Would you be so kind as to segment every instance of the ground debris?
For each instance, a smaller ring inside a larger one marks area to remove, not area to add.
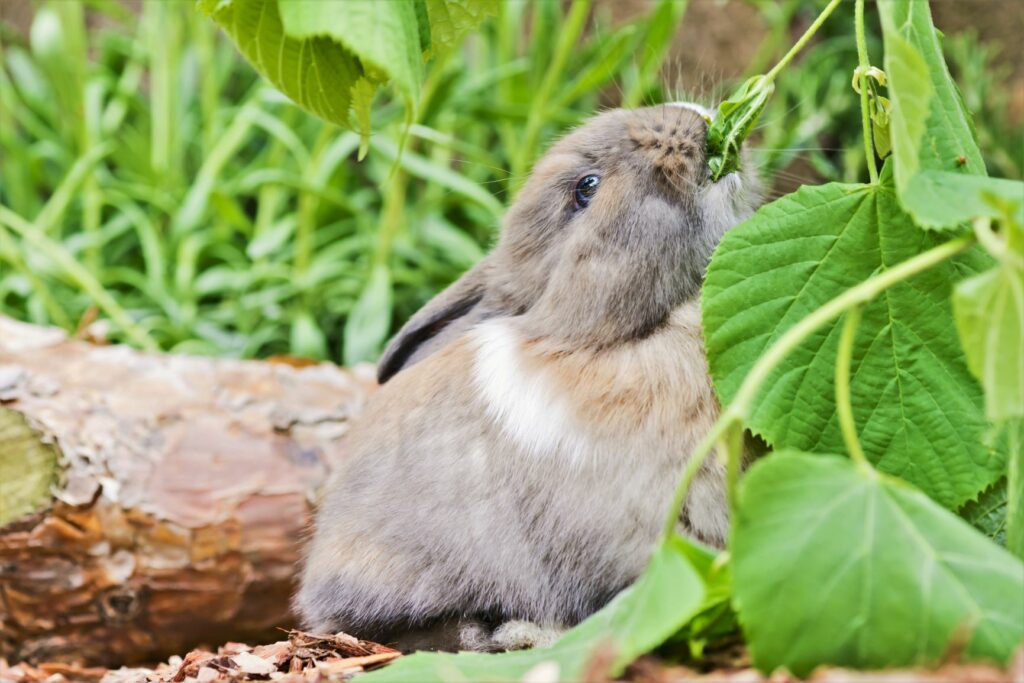
[[[293,630],[288,633],[288,639],[265,645],[250,646],[242,643],[226,643],[213,652],[205,649],[196,649],[181,657],[176,656],[153,668],[123,668],[111,670],[103,668],[87,668],[64,664],[10,665],[0,658],[0,681],[14,683],[240,683],[252,681],[276,681],[282,683],[331,683],[348,680],[354,675],[383,665],[400,656],[398,651],[383,645],[357,639],[346,634],[322,635]]]
[[[286,640],[255,646],[232,642],[224,644],[215,652],[198,648],[181,657],[176,656],[152,668],[121,668],[83,667],[60,663],[32,665],[26,664],[9,665],[0,657],[0,683],[245,683],[257,681],[272,681],[280,683],[338,683],[385,665],[403,655],[389,647],[340,633],[325,636],[291,629]],[[896,669],[868,671],[822,666],[804,680],[781,670],[765,675],[750,666],[746,653],[732,650],[732,663],[723,660],[700,671],[685,666],[668,664],[654,656],[644,656],[631,665],[621,678],[611,679],[604,675],[611,660],[599,654],[583,674],[582,681],[589,683],[1018,683],[1024,683],[1024,650],[1023,646],[1008,667],[975,663],[969,664],[949,661],[935,668]],[[523,683],[557,681],[558,667],[546,661],[523,677]]]

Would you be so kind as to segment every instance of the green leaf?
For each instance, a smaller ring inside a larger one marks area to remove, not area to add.
[[[1008,261],[998,267],[959,283],[953,292],[953,304],[956,322],[969,367],[985,389],[985,405],[988,418],[994,422],[1012,418],[1024,418],[1024,269]]]
[[[391,81],[407,108],[407,119],[412,120],[423,78],[425,53],[451,47],[463,34],[496,10],[496,0],[427,0],[425,11],[421,0],[346,0],[340,3],[317,0],[198,0],[199,6],[231,36],[244,56],[272,83],[302,107],[332,123],[349,127],[349,110],[354,109],[357,125],[365,138],[369,131],[370,103],[377,87]]]
[[[323,35],[309,35],[299,38],[285,34],[278,0],[199,0],[200,7],[220,25],[236,44],[240,51],[262,75],[303,108],[332,123],[348,126],[352,86],[365,73],[357,56],[341,44]],[[321,3],[333,6],[349,3]]]
[[[1007,483],[1006,479],[1000,479],[979,495],[977,500],[969,501],[957,512],[961,517],[992,540],[1005,547],[1007,507]]]
[[[359,58],[366,76],[377,83],[392,79],[396,89],[410,107],[414,105],[423,74],[422,58],[416,14],[413,2],[380,2],[376,0],[346,0],[342,2],[324,2],[320,0],[279,0],[278,4],[285,33],[291,38],[302,40],[327,37]]]
[[[938,663],[949,650],[963,644],[967,658],[1006,662],[1024,637],[1024,564],[958,518],[904,483],[855,466],[844,458],[781,451],[758,462],[742,480],[732,541],[736,603],[755,664],[766,672],[783,665],[801,677],[820,664],[874,668]]]
[[[587,667],[603,660],[602,655],[609,655],[607,675],[619,676],[629,663],[662,643],[682,627],[701,606],[704,599],[704,585],[688,557],[691,552],[688,541],[680,538],[670,538],[655,552],[647,569],[634,585],[620,593],[604,608],[570,631],[550,647],[499,654],[462,653],[456,654],[422,653],[400,659],[382,670],[361,677],[368,683],[416,681],[420,683],[457,680],[498,682],[523,680],[529,672],[545,673],[543,680],[580,680],[584,672],[594,673]]]
[[[720,104],[713,121],[708,127],[707,142],[708,151],[707,156],[713,179],[717,181],[720,177],[738,169],[740,164],[740,148],[742,143],[753,130],[774,89],[774,84],[764,76],[754,76],[746,81],[726,100]]]
[[[290,333],[290,353],[298,357],[314,359],[323,359],[327,357],[327,345],[325,335],[310,312],[303,309],[293,320]]]
[[[893,107],[892,115],[919,132],[908,139],[912,146],[904,152],[914,153],[916,165],[906,156],[898,157],[897,166],[902,162],[908,164],[908,170],[962,170],[967,173],[985,175],[985,168],[981,154],[974,140],[973,124],[947,68],[932,20],[928,2],[895,0],[878,4],[886,51],[885,63]],[[963,163],[957,161],[962,155]]]
[[[458,44],[465,33],[479,25],[486,17],[497,13],[498,0],[426,0],[426,8],[429,21],[429,33],[431,38],[430,51],[435,53],[450,49]]]
[[[368,151],[370,138],[372,131],[370,116],[370,109],[376,90],[376,85],[369,79],[364,77],[357,80],[352,91],[353,104],[359,136],[358,159],[362,160]]]
[[[925,170],[914,175],[901,195],[903,207],[911,203],[911,212],[918,224],[927,227],[950,227],[979,216],[1000,218],[1010,211],[1019,223],[1024,223],[1024,182],[1020,181],[951,172]]]
[[[703,293],[703,317],[711,372],[723,404],[731,401],[755,360],[790,327],[833,297],[875,274],[940,243],[939,235],[917,229],[896,201],[887,164],[879,186],[833,184],[803,188],[761,208],[752,218],[727,233],[712,259]],[[947,507],[955,509],[1003,475],[1006,455],[982,443],[987,426],[981,389],[968,370],[955,331],[950,302],[952,283],[986,269],[992,262],[976,247],[893,288],[865,306],[853,349],[851,388],[854,416],[868,458],[884,471],[910,481]],[[757,398],[748,426],[774,446],[821,452],[844,452],[834,404],[834,362],[841,323],[836,321],[807,338],[772,374]]]
[[[950,227],[976,215],[994,215],[991,205],[980,200],[979,188],[989,192],[1015,194],[1018,201],[1022,195],[1020,183],[984,180],[986,169],[975,139],[973,123],[946,65],[927,2],[895,0],[878,4],[885,46],[885,66],[892,103],[891,114],[892,147],[895,160],[895,177],[901,204],[925,228]]]
[[[373,269],[369,279],[350,313],[345,325],[344,334],[344,364],[349,365],[376,360],[387,337],[390,327],[392,311],[392,289],[390,273],[385,265],[377,265]]]
[[[479,245],[463,231],[459,229],[444,217],[437,214],[430,214],[423,219],[420,229],[422,234],[424,244],[428,245],[445,254],[446,258],[463,269],[468,269],[484,256],[483,251]]]

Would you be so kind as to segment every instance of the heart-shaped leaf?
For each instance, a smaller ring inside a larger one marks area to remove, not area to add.
[[[711,372],[724,404],[732,399],[753,362],[790,327],[824,303],[862,281],[941,242],[936,234],[919,230],[897,203],[887,164],[879,186],[831,184],[805,188],[761,208],[751,219],[727,233],[712,259],[703,293],[704,324]],[[885,292],[864,309],[853,350],[851,390],[855,418],[867,456],[883,471],[902,477],[950,508],[957,508],[1000,477],[1005,471],[1005,455],[983,445],[987,425],[981,389],[968,369],[954,328],[950,300],[953,283],[987,268],[992,261],[976,247]],[[818,452],[844,452],[834,404],[834,363],[840,325],[838,321],[810,336],[777,368],[760,393],[748,425],[775,446]]]
[[[838,457],[780,451],[757,463],[742,480],[731,546],[737,608],[757,667],[767,671],[783,665],[801,677],[820,664],[875,668],[938,663],[947,652],[962,646],[967,657],[1005,662],[1024,638],[1024,564],[915,489]]]

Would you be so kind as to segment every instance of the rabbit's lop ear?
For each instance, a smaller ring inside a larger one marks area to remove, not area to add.
[[[388,344],[379,362],[377,372],[378,381],[381,385],[404,368],[409,366],[428,356],[487,316],[480,305],[484,296],[487,259],[484,259],[425,305],[404,325]]]

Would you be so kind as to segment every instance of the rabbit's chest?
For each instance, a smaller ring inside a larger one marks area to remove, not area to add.
[[[696,306],[677,312],[663,330],[646,339],[612,350],[547,353],[538,344],[525,342],[508,320],[490,320],[472,331],[473,389],[478,393],[488,418],[504,437],[529,455],[565,458],[599,458],[606,453],[617,461],[633,453],[685,455],[714,421],[718,410],[707,373]]]

